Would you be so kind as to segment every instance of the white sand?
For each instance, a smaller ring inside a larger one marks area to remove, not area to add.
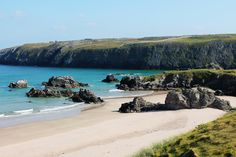
[[[121,114],[116,112],[121,103],[131,101],[131,98],[121,98],[117,99],[111,99],[107,100],[106,105],[102,107],[84,112],[79,116],[58,120],[42,122],[38,122],[6,128],[0,129],[0,156],[7,157],[15,157],[19,156],[24,157],[103,157],[116,157],[129,156],[143,148],[160,141],[188,131],[196,127],[197,125],[211,121],[224,114],[225,112],[215,109],[184,110],[141,113]],[[145,97],[146,100],[154,102],[164,102],[165,94],[160,95],[154,95]],[[232,106],[236,106],[236,97],[222,97],[225,99],[231,101]]]

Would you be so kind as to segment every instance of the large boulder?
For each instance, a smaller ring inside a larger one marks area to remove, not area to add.
[[[84,89],[80,89],[80,91],[79,92],[75,92],[71,98],[73,102],[78,102],[93,103],[100,103],[104,101],[99,97],[95,96],[95,94],[94,94],[88,90]]]
[[[145,101],[142,97],[135,97],[132,102],[124,103],[123,103],[119,109],[119,112],[124,113],[141,112],[154,111],[160,109],[161,106],[158,102],[157,104]]]
[[[47,88],[42,90],[40,89],[33,88],[27,93],[25,94],[29,97],[69,97],[73,96],[73,94],[74,92],[70,90],[59,90],[55,88]]]
[[[168,93],[165,101],[165,109],[168,110],[172,110],[185,109],[190,108],[190,106],[187,102],[187,98],[181,93],[179,93],[175,91],[172,91]]]
[[[108,74],[110,75],[107,75],[105,79],[101,81],[104,82],[108,83],[115,82],[119,82],[119,80],[115,78],[116,77],[112,74]]]
[[[184,89],[180,92],[174,91],[169,92],[166,98],[164,108],[165,109],[169,110],[170,109],[174,110],[179,109],[187,109],[192,108],[196,109],[205,108],[207,107],[219,109],[227,111],[231,109],[230,103],[228,101],[222,100],[216,97],[215,97],[214,93],[216,93],[214,91],[208,88],[200,87],[196,88],[188,89]]]
[[[89,85],[87,84],[82,83],[75,81],[77,80],[72,79],[74,78],[70,76],[55,76],[51,77],[48,81],[49,82],[43,82],[42,84],[46,86],[47,87],[54,87],[67,88],[71,88],[84,87]]]
[[[28,83],[27,80],[19,80],[15,82],[11,82],[8,87],[11,88],[27,88],[28,87]]]

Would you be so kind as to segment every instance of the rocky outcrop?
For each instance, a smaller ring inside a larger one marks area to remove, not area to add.
[[[11,88],[27,88],[28,87],[28,83],[27,80],[19,80],[15,82],[11,82],[8,87]]]
[[[110,75],[107,75],[105,79],[101,81],[104,82],[108,83],[115,82],[119,82],[119,80],[115,78],[116,77],[112,74],[108,74]]]
[[[199,87],[197,88],[187,89],[183,89],[182,92],[180,92],[172,91],[168,93],[165,102],[165,108],[169,110],[186,109],[199,109],[208,107],[213,108],[219,109],[227,111],[231,110],[232,107],[231,107],[229,102],[224,100],[218,99],[220,98],[215,97],[214,92],[213,90],[207,88]]]
[[[47,88],[42,90],[40,89],[33,88],[28,92],[25,94],[29,97],[69,97],[73,96],[74,92],[70,90],[60,90],[57,88]]]
[[[191,109],[197,109],[206,108],[206,107],[218,109],[226,111],[228,111],[232,109],[229,102],[218,98],[214,96],[214,91],[210,89],[201,87],[197,87],[199,88],[188,89],[184,89],[184,90],[180,92],[172,91],[168,93],[165,102],[165,104],[155,103],[146,102],[143,98],[139,97],[134,98],[132,102],[130,102],[122,104],[120,108],[119,107],[119,112],[123,113],[142,112],[150,111],[167,110]]]
[[[189,42],[173,42],[169,41],[163,42],[154,42],[150,40],[142,42],[143,39],[137,39],[138,43],[130,43],[130,41],[120,41],[123,43],[116,47],[107,47],[107,43],[103,44],[106,46],[97,48],[92,46],[97,44],[88,41],[93,44],[79,47],[79,45],[75,45],[75,41],[59,42],[44,44],[36,44],[32,46],[28,45],[5,49],[0,51],[0,64],[17,65],[40,66],[63,67],[97,68],[109,68],[132,69],[172,69],[205,68],[213,63],[225,69],[236,68],[236,40],[224,40],[224,38],[219,38],[215,40],[207,42]],[[114,40],[115,46],[118,40]],[[77,41],[78,43],[82,43],[82,41]],[[108,42],[112,44],[112,41]]]
[[[53,87],[68,88],[72,88],[83,87],[88,86],[88,84],[80,83],[73,79],[73,77],[69,76],[55,76],[51,77],[48,81],[49,82],[43,82],[42,84],[46,86],[47,87]]]
[[[124,76],[120,82],[121,83],[117,85],[117,88],[123,90],[142,90],[144,89],[144,85],[142,81],[142,77],[138,76],[125,76],[125,78]]]
[[[119,107],[119,112],[124,113],[141,112],[153,111],[161,109],[161,104],[157,103],[157,104],[145,101],[142,97],[135,97],[132,102],[130,102],[122,104],[120,108]]]
[[[193,70],[177,71],[167,72],[154,76],[152,76],[144,78],[138,78],[138,79],[130,77],[123,77],[120,83],[117,87],[118,89],[127,90],[169,90],[179,88],[191,88],[195,87],[200,86],[208,87],[214,90],[216,90],[216,95],[224,95],[222,94],[236,96],[236,71],[232,70],[211,70],[207,69],[203,70],[202,69],[198,70]]]
[[[79,92],[75,92],[71,98],[73,100],[71,101],[78,102],[93,103],[100,103],[104,101],[99,97],[95,96],[93,93],[88,90],[84,89],[80,89],[80,91]]]

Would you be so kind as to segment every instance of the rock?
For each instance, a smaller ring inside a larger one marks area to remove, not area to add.
[[[101,81],[104,82],[108,83],[115,82],[119,82],[119,80],[115,78],[116,77],[112,74],[108,74],[110,75],[107,75],[105,79]]]
[[[123,90],[137,90],[141,87],[143,87],[142,78],[143,77],[137,76],[126,76],[121,79],[123,80],[121,80],[119,85],[117,85],[117,88]]]
[[[88,84],[80,83],[74,80],[72,77],[68,76],[56,76],[51,77],[48,81],[49,82],[43,82],[42,85],[44,85],[48,87],[55,87],[68,88],[72,88],[83,87],[88,86]]]
[[[132,102],[127,103],[123,103],[119,109],[119,112],[124,113],[141,112],[153,111],[157,110],[161,108],[161,104],[157,103],[158,104],[148,102],[146,101],[141,97],[135,97]]]
[[[11,88],[27,88],[28,87],[28,83],[27,80],[19,80],[16,82],[11,82],[8,87]]]
[[[181,93],[179,93],[175,91],[172,91],[168,93],[165,101],[165,109],[168,110],[172,110],[185,109],[190,108],[190,107],[187,102],[187,98]]]
[[[71,98],[73,100],[71,101],[78,102],[93,103],[99,103],[104,102],[101,98],[96,96],[91,92],[88,90],[84,89],[80,89],[80,91],[79,92],[75,92]]]
[[[192,109],[197,109],[209,107],[218,109],[226,111],[229,111],[231,108],[230,104],[228,101],[222,100],[216,97],[215,96],[214,91],[208,88],[201,87],[197,87],[197,88],[188,89],[184,89],[180,92],[172,91],[168,93],[165,102],[165,104],[163,109],[170,110],[185,109],[194,108]]]
[[[63,97],[61,96],[65,97],[69,97],[73,96],[73,91],[69,90],[59,90],[55,88],[47,88],[42,90],[34,88],[33,88],[27,93],[25,94],[29,97]]]
[[[226,111],[230,111],[232,108],[229,101],[223,100],[219,98],[215,98],[215,101],[211,104],[207,107],[209,107],[218,109]]]
[[[214,91],[208,88],[201,87],[197,87],[197,88],[188,89],[184,89],[182,90],[183,96],[184,94],[187,98],[187,102],[190,106],[191,108],[195,108],[199,109],[205,107],[206,107],[214,102],[215,98]]]

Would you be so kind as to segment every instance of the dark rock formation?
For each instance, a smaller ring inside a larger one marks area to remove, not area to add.
[[[116,77],[112,74],[108,74],[110,75],[107,75],[105,79],[101,81],[104,82],[108,83],[115,82],[119,82],[119,80],[115,78]]]
[[[141,90],[145,89],[143,87],[142,77],[138,76],[125,76],[125,78],[124,76],[120,82],[121,83],[117,85],[117,88],[123,90]]]
[[[189,109],[199,109],[208,107],[210,108],[214,108],[226,111],[228,111],[232,109],[229,102],[218,98],[214,96],[214,91],[210,89],[201,87],[190,89],[185,89],[181,92],[172,91],[168,93],[165,102],[165,104],[155,103],[146,102],[143,98],[139,97],[134,98],[132,102],[130,102],[122,104],[120,108],[119,107],[119,112],[123,113],[142,112],[151,111],[168,110]]]
[[[93,103],[100,103],[104,101],[99,97],[95,96],[93,93],[88,90],[84,89],[80,89],[80,91],[79,92],[75,92],[71,98],[73,100],[71,101],[78,102]]]
[[[15,82],[11,82],[8,87],[11,88],[27,88],[28,86],[28,82],[25,80],[19,80]]]
[[[153,111],[158,110],[161,108],[161,105],[157,103],[158,104],[151,103],[146,101],[141,97],[135,97],[132,102],[122,104],[120,108],[119,107],[119,112],[124,113],[141,112]]]
[[[53,87],[68,88],[72,88],[81,87],[88,86],[88,84],[80,83],[74,80],[72,77],[68,76],[58,76],[56,78],[55,76],[51,77],[48,81],[49,82],[44,82],[41,84],[49,87]]]
[[[224,100],[218,99],[220,98],[215,97],[214,92],[213,90],[207,88],[199,87],[198,88],[186,89],[185,89],[181,92],[172,91],[168,93],[168,94],[165,101],[165,105],[164,107],[168,110],[186,109],[193,108],[197,109],[209,107],[227,111],[228,111],[233,107],[231,107],[229,102]]]
[[[70,90],[60,90],[57,88],[47,88],[42,90],[33,88],[27,93],[25,94],[29,97],[69,97],[73,96],[73,94],[74,92]]]
[[[107,45],[98,48],[87,45],[81,48],[77,48],[73,41],[48,43],[48,44],[32,46],[26,45],[0,50],[0,64],[17,65],[40,66],[63,67],[75,67],[98,68],[148,69],[171,69],[206,68],[209,64],[213,63],[225,69],[236,68],[236,40],[224,40],[224,38],[217,38],[213,41],[196,43],[180,42],[173,42],[169,41],[165,42],[154,42],[150,41],[151,45],[147,41],[139,43],[130,43],[130,41],[124,41],[120,46],[107,48]],[[144,39],[136,39],[141,41]]]
[[[117,85],[117,88],[124,90],[164,90],[180,88],[191,88],[199,86],[202,86],[210,88],[217,91],[216,94],[219,95],[223,95],[221,94],[236,96],[236,71],[232,70],[231,71],[211,70],[206,69],[204,70],[198,70],[194,70],[178,71],[168,72],[155,76],[142,79],[142,78],[137,79],[128,77],[123,77],[119,85]]]
[[[187,104],[187,99],[183,94],[175,92],[176,91],[172,91],[170,92],[169,92],[166,98],[165,103],[165,107],[167,110],[171,110],[186,109],[188,108],[189,110],[190,107],[188,103]]]

